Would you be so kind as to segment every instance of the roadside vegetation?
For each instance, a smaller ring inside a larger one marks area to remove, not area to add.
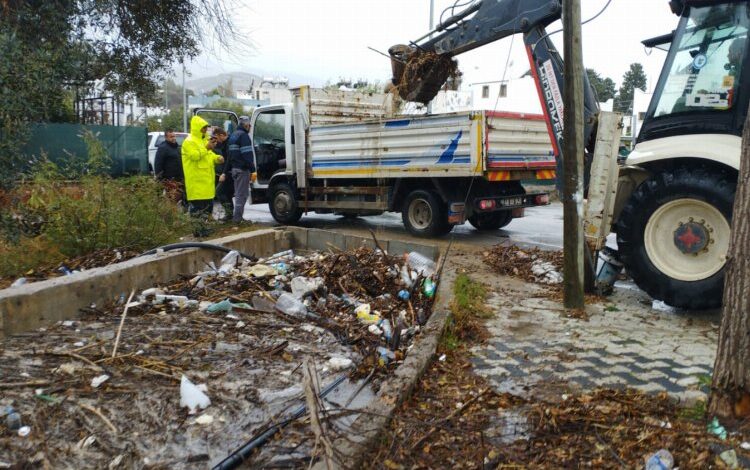
[[[64,167],[43,160],[36,165],[29,179],[2,195],[0,214],[0,277],[19,277],[41,267],[54,267],[64,260],[106,250],[140,251],[170,242],[191,231],[192,221],[163,195],[161,185],[148,175],[114,179],[107,175],[111,162],[104,147],[94,134],[87,131],[83,136],[88,148],[88,157],[83,161]]]
[[[453,291],[453,300],[451,304],[452,317],[447,326],[442,338],[442,347],[448,350],[454,350],[463,342],[481,340],[485,335],[481,320],[491,317],[491,312],[485,303],[487,292],[484,285],[471,279],[466,273],[459,273],[456,278]]]

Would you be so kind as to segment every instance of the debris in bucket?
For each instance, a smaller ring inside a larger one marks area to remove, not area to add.
[[[440,54],[430,51],[424,51],[414,48],[409,53],[401,56],[401,60],[405,60],[400,77],[394,77],[398,82],[394,83],[399,95],[403,100],[427,103],[433,99],[444,84],[451,78],[455,81],[460,75],[457,62],[448,55]]]
[[[301,365],[305,358],[313,358],[322,384],[343,376],[348,380],[341,390],[340,407],[357,391],[357,399],[345,408],[355,410],[366,406],[389,375],[403,362],[416,336],[431,314],[433,300],[421,291],[426,277],[408,266],[404,257],[388,255],[364,246],[355,250],[305,253],[283,252],[254,263],[242,258],[206,264],[199,272],[186,273],[169,283],[141,290],[129,305],[115,357],[111,355],[125,306],[119,293],[109,301],[83,308],[73,327],[57,324],[41,330],[1,340],[0,376],[15,387],[3,389],[0,405],[12,407],[22,419],[17,429],[28,423],[34,429],[23,439],[0,439],[0,456],[18,466],[36,466],[38,449],[57,466],[75,468],[106,468],[116,459],[129,466],[175,468],[201,454],[201,466],[213,466],[253,436],[304,402]],[[289,448],[297,461],[308,464],[315,442],[309,424],[284,433],[258,460],[278,455],[278,445]],[[96,442],[71,453],[77,442],[96,434]],[[361,320],[356,312],[366,312],[374,322]],[[341,420],[353,421],[352,410],[347,412]],[[398,296],[400,291],[411,292],[407,301]],[[408,283],[401,278],[405,270]]]

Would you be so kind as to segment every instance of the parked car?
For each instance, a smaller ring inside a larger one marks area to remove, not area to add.
[[[165,137],[164,132],[148,132],[148,172],[153,174],[155,158],[158,146],[165,141]],[[187,138],[188,134],[183,132],[175,132],[178,145],[181,146],[184,140]]]

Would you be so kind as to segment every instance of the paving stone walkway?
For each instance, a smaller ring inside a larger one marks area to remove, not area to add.
[[[487,378],[499,391],[522,395],[532,394],[544,384],[586,391],[601,387],[629,387],[652,393],[665,392],[688,403],[706,398],[706,391],[700,378],[711,373],[718,339],[719,314],[715,312],[679,312],[668,308],[653,308],[649,299],[630,284],[624,283],[607,302],[587,307],[588,320],[567,317],[559,302],[550,300],[539,286],[530,289],[517,281],[509,281],[506,286],[487,301],[496,315],[487,323],[492,337],[486,344],[475,348],[473,361],[476,371]],[[502,279],[495,279],[495,285],[505,285]]]

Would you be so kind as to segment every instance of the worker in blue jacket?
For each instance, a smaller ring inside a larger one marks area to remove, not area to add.
[[[249,196],[251,174],[255,172],[254,156],[252,144],[250,136],[251,123],[250,118],[246,116],[239,117],[239,124],[238,129],[233,132],[228,141],[228,150],[232,176],[234,183],[235,194],[234,209],[232,220],[235,224],[242,223],[245,204]]]

